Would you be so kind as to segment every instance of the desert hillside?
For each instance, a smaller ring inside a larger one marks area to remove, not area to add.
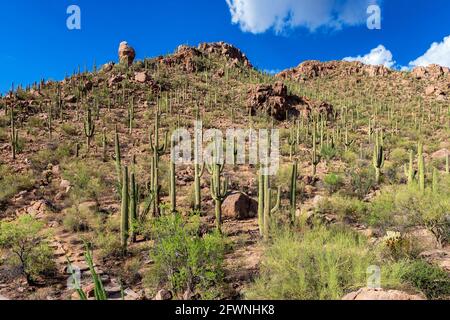
[[[434,65],[403,72],[356,62],[330,62],[308,61],[273,76],[255,69],[245,54],[233,46],[222,42],[178,47],[173,54],[136,61],[136,51],[126,43],[120,44],[118,61],[77,70],[62,81],[40,80],[28,87],[17,86],[0,99],[0,299],[124,299],[128,300],[205,299],[450,299],[450,176],[449,171],[450,137],[450,69]],[[202,121],[204,130],[211,129],[279,129],[281,164],[274,176],[263,176],[260,164],[176,164],[171,161],[171,136],[175,129],[184,128],[192,135],[196,119]],[[79,283],[79,290],[70,285],[70,278]]]

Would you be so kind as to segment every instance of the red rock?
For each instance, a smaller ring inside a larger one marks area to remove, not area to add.
[[[226,198],[222,205],[222,212],[225,217],[240,220],[248,219],[253,218],[257,215],[258,206],[258,202],[250,197],[243,193],[234,193]]]

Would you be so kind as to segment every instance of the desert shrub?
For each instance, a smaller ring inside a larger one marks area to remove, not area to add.
[[[342,160],[345,162],[350,164],[355,163],[358,158],[358,155],[356,153],[349,150],[347,151],[345,151],[342,155]]]
[[[68,123],[64,123],[62,124],[61,125],[61,129],[66,135],[70,137],[71,136],[77,136],[78,134],[77,128],[74,124]]]
[[[27,122],[28,126],[32,127],[33,128],[40,128],[44,127],[45,123],[43,119],[42,119],[38,117],[35,116],[28,118]]]
[[[324,178],[324,181],[325,187],[330,195],[336,192],[342,187],[344,183],[343,179],[340,175],[333,173],[329,173],[331,174],[327,174]]]
[[[330,146],[324,145],[321,150],[321,152],[320,152],[322,156],[325,160],[330,161],[336,157],[337,153],[337,149]]]
[[[156,289],[160,286],[170,286],[171,290],[177,294],[181,294],[188,290],[192,292],[201,292],[203,298],[212,298],[217,296],[215,291],[221,283],[223,278],[222,262],[223,263],[225,247],[221,234],[216,233],[199,236],[200,220],[196,217],[191,218],[189,221],[185,221],[181,215],[177,214],[162,217],[151,221],[151,236],[154,241],[154,246],[151,251],[151,257],[155,262],[146,275],[146,282],[152,289]]]
[[[29,284],[34,284],[38,276],[49,274],[55,270],[52,251],[48,245],[48,235],[44,231],[44,223],[43,223],[28,215],[22,215],[16,220],[9,222],[0,222],[0,247],[8,250],[11,254],[10,258],[8,262],[13,267],[18,267],[20,271],[26,278]]]
[[[45,170],[48,166],[50,164],[56,165],[60,163],[71,155],[74,149],[73,145],[69,143],[63,143],[58,145],[49,145],[47,148],[43,149],[30,157],[31,164],[33,169],[39,172]]]
[[[66,230],[74,232],[83,232],[95,229],[99,227],[101,220],[101,218],[97,212],[92,211],[87,208],[81,207],[74,205],[66,211],[66,213],[63,219],[63,224]]]
[[[396,164],[397,165],[402,165],[409,161],[409,154],[405,149],[401,148],[396,148],[392,150],[390,154],[390,160]]]
[[[367,167],[357,167],[349,169],[347,173],[349,177],[348,192],[350,195],[358,197],[360,199],[364,199],[367,195],[372,189],[375,185],[375,179],[373,170],[371,166]]]
[[[366,285],[367,267],[379,263],[376,253],[368,244],[364,237],[346,229],[340,228],[332,228],[318,227],[301,235],[287,231],[275,238],[274,243],[267,248],[261,264],[260,275],[245,293],[246,298],[250,299],[299,300],[319,300],[340,299],[348,292]],[[386,263],[383,264],[382,285],[386,287],[400,284],[399,274]]]
[[[384,228],[389,227],[405,228],[406,227],[419,225],[427,227],[432,232],[433,232],[441,243],[448,241],[450,234],[450,222],[448,218],[450,210],[450,198],[447,193],[441,192],[434,192],[428,188],[422,192],[417,185],[401,185],[403,186],[388,187],[384,188],[379,196],[375,198],[370,207],[369,213],[367,216],[367,222],[371,225]],[[442,179],[440,186],[443,190],[450,190],[450,179]]]
[[[102,166],[103,164],[97,161],[88,162],[84,161],[75,161],[63,166],[62,174],[65,179],[71,182],[72,187],[71,192],[72,196],[79,201],[98,199],[100,195],[106,191],[107,187],[107,176],[106,167]]]
[[[360,220],[366,213],[367,209],[367,205],[363,202],[355,198],[337,195],[333,195],[332,197],[326,198],[319,202],[317,209],[317,212],[323,214],[329,213],[333,214],[337,214],[341,221],[346,220]]]
[[[438,267],[421,260],[411,262],[405,269],[402,277],[403,280],[409,283],[424,293],[428,299],[436,300],[441,299],[446,300],[450,298],[450,279],[447,273]]]
[[[19,192],[27,189],[33,186],[35,181],[31,173],[30,172],[26,172],[18,174],[12,171],[12,169],[5,165],[0,165],[0,203],[6,202],[12,197]]]
[[[99,250],[99,258],[104,259],[114,257],[119,257],[123,256],[123,248],[121,244],[120,238],[117,233],[113,233],[110,231],[102,231],[97,233],[94,242],[96,246]]]

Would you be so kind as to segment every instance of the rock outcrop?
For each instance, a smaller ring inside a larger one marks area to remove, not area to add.
[[[127,64],[125,65],[131,66],[133,63],[136,56],[136,54],[135,49],[128,45],[129,44],[125,41],[124,41],[120,43],[118,54],[119,54],[119,59],[120,63]]]
[[[415,294],[410,294],[402,291],[394,290],[375,289],[369,288],[363,288],[355,292],[350,293],[344,296],[342,300],[402,300],[427,300],[423,295]]]
[[[446,76],[450,74],[450,68],[446,67],[444,67],[434,64],[432,64],[426,67],[420,66],[415,68],[411,71],[411,75],[416,78],[419,79],[429,79],[436,80],[444,76]]]
[[[250,108],[253,115],[259,112],[257,111],[266,113],[278,120],[281,121],[285,120],[287,116],[297,116],[301,114],[305,117],[309,117],[313,111],[326,114],[329,118],[333,113],[333,107],[329,104],[325,102],[315,102],[305,97],[301,97],[294,95],[289,95],[286,87],[280,80],[273,85],[265,84],[254,85],[250,87],[248,91],[247,106]]]
[[[287,79],[297,81],[303,81],[317,78],[335,76],[366,75],[370,77],[378,77],[376,76],[384,77],[389,75],[392,71],[387,67],[380,65],[366,65],[360,62],[333,61],[327,62],[323,62],[312,60],[301,63],[298,67],[280,72],[280,73],[275,76],[282,79]]]
[[[198,46],[199,50],[207,54],[214,54],[223,56],[230,60],[229,65],[232,67],[238,65],[239,63],[244,65],[244,66],[252,68],[252,66],[250,62],[246,56],[242,51],[235,47],[227,43],[223,42],[216,42],[212,43],[203,43]]]

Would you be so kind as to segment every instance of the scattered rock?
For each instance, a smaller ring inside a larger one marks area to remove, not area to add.
[[[411,243],[419,252],[436,249],[440,248],[440,245],[436,237],[432,232],[425,228],[418,227],[410,230],[405,233],[405,237],[409,239]]]
[[[148,72],[145,71],[141,72],[135,73],[135,81],[141,83],[145,83],[152,79],[151,78],[147,73]]]
[[[119,59],[120,63],[127,64],[125,65],[131,66],[133,63],[136,56],[136,54],[135,49],[128,45],[129,44],[125,41],[124,41],[120,43],[118,54],[119,54]]]
[[[447,149],[442,149],[440,150],[435,152],[430,156],[434,159],[445,159],[449,154],[450,156],[450,151]]]
[[[172,300],[173,296],[172,292],[171,292],[167,290],[163,289],[159,291],[155,297],[154,300],[163,301]]]
[[[363,288],[355,292],[350,293],[344,296],[342,300],[426,300],[426,298],[422,295],[417,294],[413,295],[402,291],[394,290],[375,289],[369,288]]]
[[[222,205],[222,212],[224,216],[233,219],[242,220],[246,219],[253,218],[257,215],[258,206],[258,202],[247,195],[239,192],[240,193],[234,193],[226,198]]]
[[[125,78],[121,75],[115,75],[111,77],[108,81],[109,88],[110,87],[111,87],[115,84],[122,82],[124,79]]]
[[[111,71],[112,71],[113,68],[115,64],[114,62],[111,62],[104,64],[101,69],[101,71],[107,73]]]
[[[447,272],[450,273],[450,247],[446,247],[448,248],[431,250],[423,252],[418,257],[422,258],[431,264],[437,265]]]

